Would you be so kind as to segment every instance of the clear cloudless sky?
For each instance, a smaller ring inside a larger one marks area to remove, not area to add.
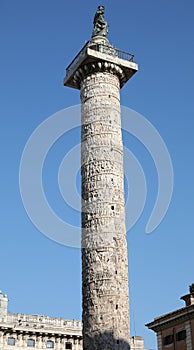
[[[194,137],[193,92],[194,76],[193,64],[194,60],[194,35],[193,22],[194,4],[192,0],[106,0],[102,1],[28,0],[8,0],[0,2],[0,29],[1,47],[0,80],[1,102],[0,107],[1,127],[1,219],[0,262],[0,289],[9,296],[9,312],[40,314],[71,319],[81,319],[81,257],[79,249],[67,248],[48,239],[35,228],[29,219],[22,204],[19,188],[19,164],[24,147],[33,130],[42,122],[56,111],[79,103],[79,92],[63,86],[63,77],[67,66],[85,43],[91,37],[93,17],[98,5],[105,5],[105,16],[109,24],[109,41],[115,46],[125,51],[134,53],[140,70],[121,91],[121,100],[122,104],[135,110],[143,115],[155,126],[167,145],[173,163],[174,173],[174,192],[168,212],[159,227],[150,235],[145,233],[145,227],[154,204],[157,192],[157,174],[152,159],[144,147],[133,137],[126,138],[125,142],[138,159],[145,173],[148,191],[146,203],[142,216],[128,234],[128,240],[131,305],[131,335],[142,335],[145,340],[146,349],[156,349],[156,336],[144,326],[155,317],[184,306],[178,298],[188,292],[188,287],[194,280],[193,272],[194,216],[193,206],[194,190]],[[60,195],[57,182],[57,170],[65,152],[79,142],[79,131],[72,136],[59,142],[48,157],[43,173],[45,192],[51,206],[61,217],[80,225],[80,215],[67,208]]]

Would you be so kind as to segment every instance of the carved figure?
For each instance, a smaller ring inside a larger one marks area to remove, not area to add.
[[[108,33],[108,25],[104,18],[104,6],[98,6],[98,9],[95,14],[93,24],[94,22],[94,27],[92,35],[92,37],[98,36],[102,36],[106,37],[106,36]]]

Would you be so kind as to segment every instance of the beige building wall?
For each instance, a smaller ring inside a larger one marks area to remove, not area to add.
[[[23,350],[36,349],[43,350],[41,349],[72,350],[82,350],[83,347],[82,342],[82,322],[79,320],[66,320],[62,318],[51,318],[47,316],[19,314],[12,314],[8,313],[8,297],[0,291],[0,350]]]
[[[60,318],[51,318],[47,316],[16,314],[8,314],[5,316],[0,318],[0,350],[16,350],[20,349],[26,350],[33,349],[50,349],[63,350],[67,349],[74,350],[82,350],[82,322],[79,320],[67,320]]]

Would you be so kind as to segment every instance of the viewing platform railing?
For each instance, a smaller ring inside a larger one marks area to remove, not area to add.
[[[95,51],[108,55],[132,62],[134,62],[134,55],[120,50],[109,45],[107,45],[100,43],[93,43],[89,41],[88,41],[76,56],[66,69],[67,74],[68,72],[74,65],[82,54],[84,54],[85,50],[88,48]]]
[[[103,53],[108,54],[115,57],[129,61],[134,62],[134,55],[126,52],[122,51],[119,49],[106,45],[105,45],[101,43],[93,43],[90,45],[88,45],[89,48],[96,51]]]

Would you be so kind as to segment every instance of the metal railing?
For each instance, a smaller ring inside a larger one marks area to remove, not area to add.
[[[88,48],[105,54],[115,57],[132,62],[134,62],[134,55],[120,50],[111,46],[105,45],[101,43],[91,43],[89,40],[79,52],[73,60],[66,69],[66,73],[67,72],[76,64],[76,62],[85,50],[88,46]]]
[[[74,64],[77,60],[80,55],[88,45],[89,41],[88,41],[78,53],[73,60],[68,66],[66,69],[67,72]]]
[[[121,49],[114,48],[111,46],[105,45],[101,43],[93,43],[87,47],[89,47],[91,49],[105,54],[120,58],[121,59],[128,60],[126,61],[134,62],[134,55],[120,50]]]

